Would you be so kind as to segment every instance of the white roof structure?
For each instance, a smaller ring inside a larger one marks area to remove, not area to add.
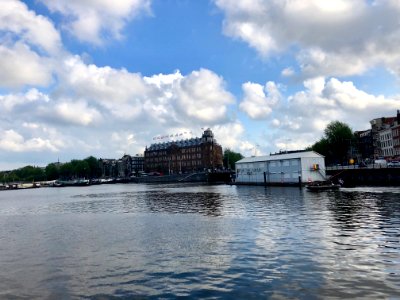
[[[304,151],[300,152],[286,153],[275,155],[261,156],[257,156],[244,158],[236,162],[236,164],[244,163],[261,162],[277,160],[293,159],[302,158],[309,158],[324,157],[324,156],[316,152],[312,151]]]

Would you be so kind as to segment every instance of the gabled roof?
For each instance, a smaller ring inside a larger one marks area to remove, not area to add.
[[[325,157],[316,152],[312,151],[305,151],[307,152],[302,152],[290,153],[284,154],[274,155],[251,157],[244,158],[236,162],[236,164],[245,163],[256,162],[260,162],[278,160],[283,160],[301,158],[321,158]]]

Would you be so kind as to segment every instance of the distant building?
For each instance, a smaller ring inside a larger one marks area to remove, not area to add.
[[[394,154],[393,139],[392,128],[388,126],[387,128],[383,129],[378,132],[379,139],[380,155],[381,156],[385,158],[390,158],[395,155]]]
[[[117,159],[101,159],[103,158],[99,159],[99,165],[102,171],[102,177],[105,178],[113,178],[117,177],[118,173]]]
[[[217,143],[211,130],[207,128],[204,132],[201,138],[196,138],[153,144],[146,148],[144,155],[144,168],[146,172],[161,172],[165,174],[173,174],[200,171],[219,169],[223,167],[223,160],[222,147]]]
[[[325,160],[323,156],[313,151],[298,151],[300,152],[295,152],[276,155],[252,157],[244,158],[236,162],[236,182],[244,184],[292,184],[305,183],[309,181],[321,181],[326,180],[325,171]]]
[[[142,155],[136,154],[136,155],[132,157],[132,172],[137,173],[144,170],[144,156]]]
[[[400,159],[400,121],[399,119],[399,124],[393,127],[392,130],[393,141],[394,155],[396,159]]]
[[[371,126],[371,130],[373,142],[374,154],[374,158],[376,159],[383,156],[383,153],[381,145],[379,132],[390,127],[395,126],[397,121],[400,117],[399,110],[397,113],[397,117],[383,117],[374,119],[370,121]]]
[[[118,159],[117,164],[118,173],[118,177],[122,178],[130,176],[132,173],[132,157],[129,155],[125,154],[122,158]]]
[[[355,133],[357,153],[357,159],[359,162],[367,159],[372,160],[374,159],[374,147],[373,143],[372,130],[370,129],[368,130],[360,131],[356,131]]]
[[[122,158],[118,159],[99,159],[99,164],[102,171],[102,178],[114,178],[119,177],[121,178],[131,176],[136,174],[140,171],[143,171],[144,158],[143,155],[136,154],[135,156],[130,156],[132,155],[125,154]]]

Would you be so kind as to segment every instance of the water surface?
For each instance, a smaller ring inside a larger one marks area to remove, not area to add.
[[[400,188],[359,188],[328,192],[314,193],[294,187],[248,187],[244,186],[175,184],[165,185],[117,184],[85,187],[49,188],[0,192],[0,299],[150,299],[174,299],[179,297],[219,299],[270,299],[400,298]]]

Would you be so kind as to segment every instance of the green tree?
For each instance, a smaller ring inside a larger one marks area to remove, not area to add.
[[[83,178],[88,178],[89,176],[90,170],[89,165],[86,161],[82,160],[72,160],[71,162],[72,166],[73,174],[74,177]]]
[[[65,163],[60,166],[60,171],[59,169],[60,174],[60,178],[64,179],[68,179],[72,178],[74,174],[74,170],[73,166],[71,162],[67,163]]]
[[[244,157],[242,154],[235,152],[228,148],[226,150],[225,148],[223,159],[224,167],[229,169],[235,169],[235,164],[236,162]]]
[[[324,155],[326,160],[327,164],[334,164],[338,163],[345,164],[348,162],[348,154],[351,146],[354,140],[354,135],[350,127],[345,123],[337,121],[333,121],[327,125],[324,131],[324,136],[311,147],[312,150]]]
[[[50,163],[52,164],[47,165],[45,169],[45,172],[47,180],[55,180],[59,178],[60,176],[60,170],[59,166],[54,163]]]
[[[43,169],[38,167],[30,166],[25,166],[25,167],[15,170],[15,173],[17,177],[18,177],[20,181],[40,181],[45,179],[45,173]]]
[[[98,178],[102,175],[102,171],[98,159],[92,156],[90,156],[83,160],[88,164],[89,168],[89,178]]]

